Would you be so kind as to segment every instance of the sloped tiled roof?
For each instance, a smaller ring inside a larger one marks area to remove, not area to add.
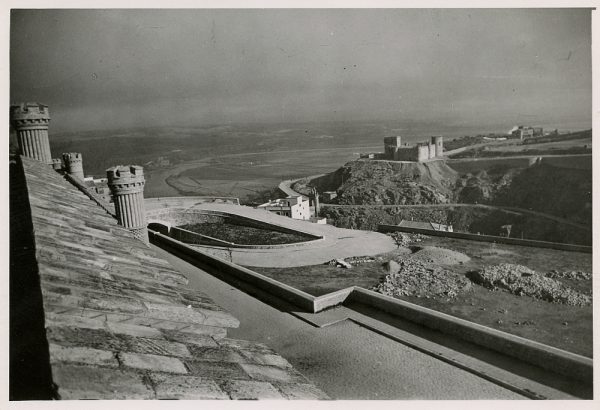
[[[413,228],[422,229],[435,230],[431,223],[430,222],[418,221],[413,221],[403,220],[397,225],[401,227]]]
[[[239,326],[238,320],[218,306],[206,295],[186,287],[187,279],[125,229],[116,224],[116,220],[47,165],[34,160],[21,157],[31,210],[37,263],[39,272],[51,372],[60,398],[138,399],[171,398],[203,399],[304,398],[326,398],[325,394],[315,387],[283,358],[263,344],[227,338],[227,328]]]

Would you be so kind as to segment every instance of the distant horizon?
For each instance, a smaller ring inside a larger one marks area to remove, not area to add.
[[[508,130],[517,125],[541,127],[546,131],[552,130],[577,132],[592,129],[592,124],[585,125],[577,122],[558,124],[522,123],[506,124],[491,124],[487,126],[482,126],[466,124],[460,125],[449,125],[445,130],[440,128],[439,121],[431,121],[431,124],[437,124],[428,129],[422,129],[428,122],[427,120],[415,121],[369,119],[365,120],[342,120],[302,121],[294,122],[258,121],[254,122],[246,121],[221,123],[187,124],[173,125],[169,124],[155,125],[121,126],[72,130],[66,130],[56,126],[51,107],[50,108],[51,119],[49,133],[58,137],[66,137],[79,134],[126,131],[158,129],[164,130],[169,128],[178,129],[184,129],[189,128],[203,130],[222,127],[233,127],[241,131],[246,127],[266,127],[270,129],[285,127],[295,130],[305,128],[300,126],[312,126],[317,129],[320,125],[324,127],[338,125],[372,125],[386,128],[393,123],[397,125],[404,122],[408,125],[419,125],[419,131],[407,133],[402,131],[387,133],[391,135],[398,135],[410,138],[418,138],[431,135],[439,135],[451,137],[472,136],[491,133],[508,135]]]

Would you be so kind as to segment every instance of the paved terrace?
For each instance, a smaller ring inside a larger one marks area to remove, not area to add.
[[[199,202],[181,208],[179,198],[174,198],[173,209],[168,206],[168,198],[161,198],[161,208],[147,207],[148,221],[161,221],[175,225],[185,223],[183,217],[187,211],[217,211],[238,215],[324,237],[320,240],[309,241],[301,245],[297,244],[287,247],[277,247],[256,249],[227,248],[226,253],[223,248],[204,246],[199,246],[204,250],[215,255],[229,259],[229,254],[233,263],[248,266],[273,267],[288,267],[320,264],[335,258],[342,258],[357,256],[375,255],[395,250],[397,246],[392,238],[381,233],[338,228],[331,225],[317,224],[278,215],[264,210],[243,206],[224,204]]]
[[[227,338],[228,329],[239,327],[239,321],[215,303],[204,293],[189,288],[187,279],[167,262],[121,227],[105,211],[47,166],[35,160],[23,158],[11,165],[11,399],[175,399],[303,399],[326,398],[326,395],[265,344]]]

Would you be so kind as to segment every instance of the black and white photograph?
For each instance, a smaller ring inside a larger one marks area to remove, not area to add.
[[[143,5],[44,5],[11,1],[5,11],[6,73],[6,217],[9,221],[5,253],[6,400],[11,404],[65,400],[200,400],[209,409],[226,400],[292,401],[309,400],[319,406],[353,399],[352,406],[376,405],[384,400],[495,401],[570,400],[565,406],[592,408],[594,399],[594,284],[599,280],[593,268],[593,130],[599,114],[593,111],[593,41],[598,13],[593,3],[481,7],[474,4],[444,8],[401,2],[398,6],[343,3],[221,6],[215,3]]]

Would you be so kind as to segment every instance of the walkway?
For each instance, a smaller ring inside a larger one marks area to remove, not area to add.
[[[268,344],[281,354],[296,368],[334,399],[523,399],[523,397],[469,373],[375,333],[349,321],[345,321],[323,328],[317,328],[286,312],[291,307],[278,305],[270,306],[223,282],[207,273],[160,249],[153,246],[156,252],[189,278],[189,286],[207,293],[218,303],[240,319],[240,328],[230,330],[231,336]]]
[[[243,216],[323,237],[322,239],[281,247],[253,249],[229,248],[203,246],[201,250],[246,266],[271,267],[288,267],[321,264],[335,258],[344,258],[354,256],[376,255],[396,250],[397,246],[392,238],[386,235],[375,232],[344,229],[325,224],[317,224],[278,215],[267,211],[244,206],[210,203],[197,203],[194,207],[183,208],[179,207],[179,199],[175,198],[174,207],[170,210],[169,215],[148,211],[148,220],[177,224],[177,210],[186,211],[219,211]],[[170,198],[162,198],[161,202],[166,203]],[[160,208],[159,212],[167,208]]]

